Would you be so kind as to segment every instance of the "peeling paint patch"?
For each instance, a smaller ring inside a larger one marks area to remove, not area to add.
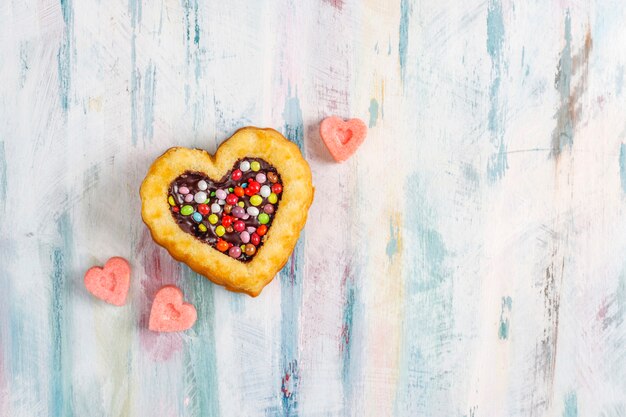
[[[399,41],[398,48],[401,77],[404,82],[405,79],[406,63],[409,39],[409,23],[410,11],[409,0],[401,0],[400,7]]]
[[[619,171],[620,181],[622,185],[622,191],[626,193],[626,144],[622,143],[619,148]]]
[[[551,153],[554,158],[558,158],[566,147],[572,147],[576,128],[580,121],[582,113],[581,97],[586,91],[587,87],[588,61],[592,46],[591,31],[587,30],[582,50],[574,56],[572,52],[572,39],[571,16],[568,9],[565,15],[564,42],[556,72],[554,85],[559,95],[560,104],[555,115],[556,125],[552,134]],[[573,76],[579,76],[577,84],[572,85]]]
[[[500,101],[500,90],[502,79],[502,73],[505,63],[502,58],[502,50],[505,38],[505,31],[502,7],[500,0],[490,0],[488,7],[487,22],[487,42],[486,47],[491,60],[491,83],[489,91],[489,102],[488,127],[491,142],[495,148],[495,152],[488,158],[487,167],[488,178],[493,182],[503,177],[508,166],[507,149],[504,139],[505,129],[503,122],[504,118],[503,112]]]
[[[507,297],[502,297],[501,309],[499,329],[498,330],[498,335],[501,340],[507,340],[509,336],[509,314],[512,308],[512,300],[510,296],[505,296]]]
[[[378,101],[374,98],[372,98],[370,102],[369,111],[370,116],[369,121],[369,128],[375,127],[377,122],[378,117],[379,107]]]
[[[571,392],[567,393],[564,399],[564,406],[563,417],[578,417],[578,407],[577,396],[576,392]]]
[[[284,127],[284,133],[287,138],[298,145],[301,151],[304,151],[304,126],[302,113],[297,92],[292,97],[291,86],[289,86],[283,112],[283,118],[285,122]]]
[[[153,137],[154,131],[154,107],[155,101],[156,79],[156,68],[153,62],[150,62],[145,72],[144,81],[144,116],[143,136],[150,141]]]
[[[62,109],[67,111],[69,107],[71,84],[71,67],[73,51],[74,25],[74,12],[71,0],[60,0],[62,16],[65,24],[63,38],[57,54],[58,75],[60,100]]]

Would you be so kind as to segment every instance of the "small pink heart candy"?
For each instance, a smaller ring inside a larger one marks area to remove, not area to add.
[[[124,306],[129,289],[130,281],[130,265],[125,259],[118,257],[113,257],[107,261],[104,267],[93,267],[88,270],[84,277],[84,284],[88,291],[96,297],[108,303],[118,306]]]
[[[149,329],[156,332],[174,332],[186,330],[193,326],[197,318],[197,313],[195,307],[191,304],[183,302],[183,292],[178,288],[172,285],[168,285],[161,288],[156,295],[151,310],[149,321]]]
[[[345,161],[354,153],[364,140],[367,134],[367,127],[363,121],[355,118],[345,121],[337,116],[333,116],[324,119],[320,125],[320,135],[326,146],[335,160],[339,162]]]

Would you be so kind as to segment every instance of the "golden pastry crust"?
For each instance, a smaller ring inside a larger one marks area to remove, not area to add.
[[[141,186],[140,193],[142,201],[142,218],[150,230],[153,239],[160,245],[167,249],[172,257],[187,264],[190,268],[214,282],[236,292],[243,292],[256,297],[286,263],[297,242],[301,230],[304,226],[314,193],[310,168],[297,146],[272,129],[246,127],[239,130],[219,147],[214,157],[204,150],[175,147],[168,150],[153,162]],[[167,200],[170,183],[186,171],[202,172],[210,178],[219,180],[231,169],[236,161],[247,157],[260,158],[274,166],[282,178],[283,190],[279,208],[267,233],[265,242],[251,261],[244,263],[230,257],[182,230],[173,217]]]

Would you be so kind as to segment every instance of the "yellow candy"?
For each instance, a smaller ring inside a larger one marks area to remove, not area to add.
[[[223,236],[225,234],[225,230],[224,226],[221,225],[216,227],[215,232],[219,237]]]
[[[237,203],[240,207],[244,207],[245,205],[246,204],[242,201],[240,201]]]
[[[175,200],[174,200],[173,196],[170,195],[168,198],[168,201],[171,206],[175,206],[176,204]]]
[[[276,204],[278,200],[277,195],[275,193],[271,193],[269,197],[268,196],[268,201],[273,204]]]
[[[260,163],[258,161],[255,161],[251,162],[250,166],[253,172],[254,170],[255,172],[260,170]]]
[[[198,226],[200,231],[205,232],[207,231],[207,227],[203,224],[199,224],[199,226]]]
[[[216,224],[218,221],[218,216],[214,214],[211,214],[208,218],[208,219],[211,224]]]
[[[259,195],[255,195],[250,198],[250,202],[253,206],[257,206],[261,204],[263,200],[261,196]]]

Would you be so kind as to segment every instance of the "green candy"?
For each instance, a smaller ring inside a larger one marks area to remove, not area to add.
[[[183,215],[187,216],[192,214],[194,212],[194,208],[193,207],[189,205],[185,205],[180,209],[180,213]]]
[[[258,220],[260,224],[267,224],[269,221],[269,215],[266,213],[262,213],[258,215]]]

